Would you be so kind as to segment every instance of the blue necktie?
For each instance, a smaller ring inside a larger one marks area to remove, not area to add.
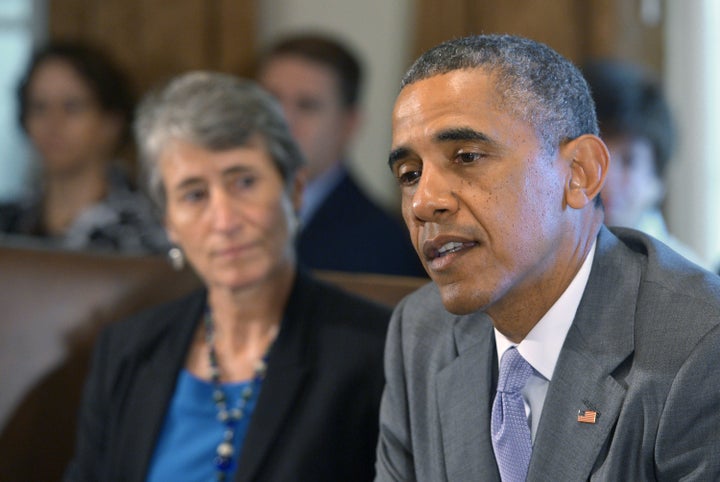
[[[526,480],[532,449],[531,434],[521,392],[527,381],[533,372],[533,368],[521,355],[516,348],[512,346],[502,355],[497,391],[492,410],[491,426],[492,440],[495,455],[503,482],[518,482]]]

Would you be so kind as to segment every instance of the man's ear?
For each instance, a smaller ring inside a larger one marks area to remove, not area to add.
[[[303,196],[305,187],[307,183],[307,167],[300,167],[296,172],[294,176],[292,190],[291,195],[291,199],[293,206],[294,211],[296,214],[300,212],[303,200]]]
[[[567,205],[575,209],[582,209],[599,195],[604,184],[609,164],[609,153],[603,141],[595,135],[586,134],[574,139],[561,148],[563,156],[570,162],[568,178],[566,179],[565,196]]]

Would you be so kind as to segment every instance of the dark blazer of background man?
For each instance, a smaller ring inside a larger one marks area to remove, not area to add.
[[[395,219],[370,199],[349,173],[344,161],[360,124],[360,109],[359,104],[362,75],[361,64],[352,52],[338,41],[323,35],[301,34],[284,38],[269,48],[259,64],[258,81],[279,99],[294,135],[306,157],[308,181],[300,214],[301,230],[298,236],[298,256],[301,263],[309,268],[416,276],[427,276],[419,262],[400,219]]]
[[[580,72],[557,53],[534,41],[508,36],[479,36],[450,41],[426,52],[407,72],[393,112],[393,137],[390,165],[402,189],[403,214],[411,237],[433,282],[404,300],[394,311],[386,349],[386,386],[381,408],[376,480],[495,481],[500,477],[491,438],[491,412],[502,351],[513,345],[530,362],[541,360],[523,392],[533,439],[527,481],[720,480],[720,278],[696,267],[657,241],[637,231],[603,228],[603,209],[598,197],[608,168],[609,154],[598,133],[592,99]]]

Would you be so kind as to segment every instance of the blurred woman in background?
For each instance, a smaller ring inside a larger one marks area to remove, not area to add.
[[[162,227],[153,215],[149,201],[133,189],[117,157],[128,138],[133,106],[133,98],[125,77],[103,52],[91,46],[74,43],[53,43],[35,53],[18,90],[20,122],[38,156],[38,177],[29,195],[20,201],[0,206],[0,232],[43,239],[43,243],[74,249],[98,249],[133,253],[164,252],[168,244]]]
[[[151,196],[163,210],[166,228],[176,248],[176,260],[186,259],[204,283],[205,289],[111,327],[99,338],[81,409],[76,454],[67,474],[69,481],[166,480],[369,481],[373,478],[379,405],[384,383],[382,363],[385,333],[391,311],[320,282],[297,266],[294,244],[304,181],[303,158],[274,99],[255,84],[222,74],[197,72],[180,76],[142,102],[136,122],[136,134]]]

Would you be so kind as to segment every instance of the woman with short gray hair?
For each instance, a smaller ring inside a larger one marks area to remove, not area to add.
[[[304,163],[302,154],[292,138],[280,107],[272,97],[253,82],[229,75],[197,71],[175,79],[165,89],[149,94],[140,105],[134,128],[142,166],[150,194],[160,208],[164,208],[164,192],[158,168],[158,159],[164,147],[173,140],[184,140],[212,150],[223,150],[247,145],[252,134],[258,134],[264,138],[273,161],[289,188],[297,171]]]
[[[192,72],[173,79],[166,86],[146,96],[138,110],[135,131],[148,188],[160,209],[179,264],[186,259],[207,288],[109,328],[100,338],[84,396],[75,458],[68,470],[69,480],[276,480],[351,481],[372,480],[379,403],[383,386],[382,355],[389,310],[322,284],[296,266],[294,241],[304,179],[301,155],[273,98],[252,82],[220,73]]]

